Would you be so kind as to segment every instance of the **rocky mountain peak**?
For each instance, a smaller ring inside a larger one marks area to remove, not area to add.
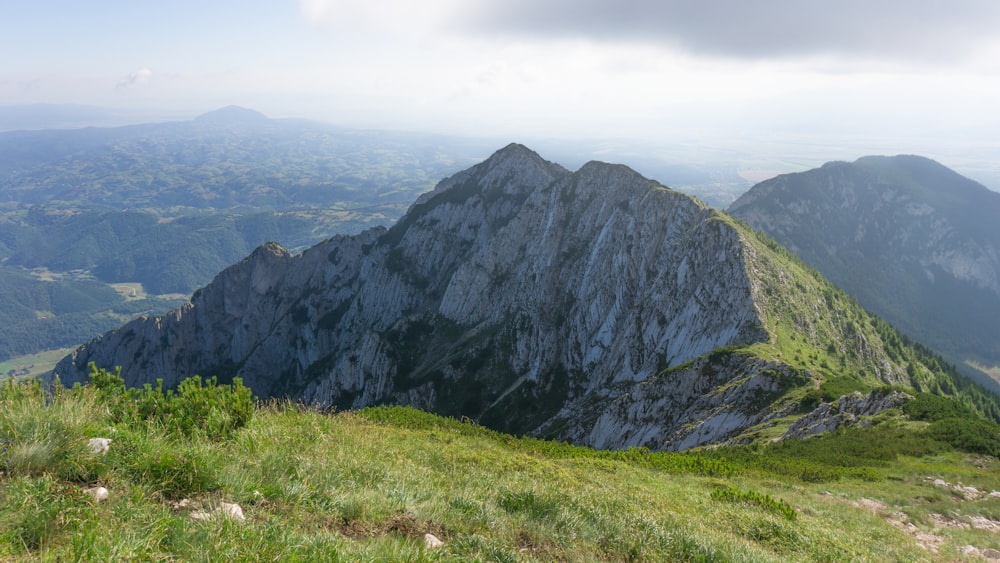
[[[414,206],[421,205],[436,198],[440,201],[464,201],[475,194],[493,199],[503,196],[519,198],[527,195],[530,190],[543,186],[557,178],[567,175],[569,171],[557,164],[547,161],[530,149],[521,144],[511,143],[493,154],[485,161],[441,181],[434,190],[419,197]],[[451,192],[448,196],[440,197],[445,192]]]
[[[88,361],[103,367],[121,366],[129,385],[163,378],[167,386],[193,373],[240,378],[260,396],[289,396],[302,401],[347,408],[386,403],[405,404],[451,416],[466,416],[501,430],[555,437],[603,447],[685,448],[727,439],[784,411],[771,405],[792,385],[807,385],[812,377],[806,370],[741,350],[776,341],[775,319],[798,323],[816,339],[836,315],[819,307],[833,299],[816,293],[822,284],[793,271],[787,261],[723,214],[645,178],[624,166],[593,162],[572,173],[513,143],[483,162],[440,182],[435,190],[421,197],[394,227],[332,238],[294,257],[275,245],[262,246],[249,258],[225,270],[186,307],[163,317],[135,321],[84,346],[60,363],[56,371],[67,384],[86,378]],[[851,334],[831,337],[875,367],[890,364],[878,341]],[[798,311],[781,310],[784,287],[796,287]],[[906,370],[891,364],[875,372],[893,378]]]

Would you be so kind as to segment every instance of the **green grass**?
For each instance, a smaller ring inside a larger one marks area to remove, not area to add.
[[[755,299],[765,313],[762,322],[770,337],[768,341],[745,347],[742,351],[762,358],[784,362],[812,378],[813,394],[808,396],[809,386],[796,386],[788,390],[781,404],[793,401],[815,403],[817,399],[829,401],[852,391],[866,392],[880,387],[889,386],[953,397],[982,415],[1000,423],[1000,408],[995,397],[960,374],[940,356],[898,332],[883,320],[867,312],[852,298],[771,238],[731,218],[722,217],[739,231],[747,249],[747,265],[761,282],[754,287]]]
[[[328,414],[281,402],[260,406],[245,425],[225,434],[185,433],[157,418],[115,417],[102,395],[92,386],[50,395],[27,383],[4,386],[0,395],[0,522],[0,559],[49,560],[613,561],[908,561],[961,559],[958,547],[1000,548],[996,533],[972,529],[934,530],[931,512],[957,518],[979,515],[1000,520],[1000,503],[996,499],[965,502],[927,480],[934,477],[987,490],[1000,489],[1000,465],[995,458],[959,453],[940,444],[874,448],[859,445],[886,436],[859,430],[801,442],[665,455],[640,449],[606,452],[496,433],[473,424],[397,407]],[[919,546],[915,537],[888,523],[886,516],[860,507],[863,498],[879,502],[887,514],[903,512],[922,530],[945,538],[935,554]],[[210,510],[221,502],[239,502],[248,520],[192,520],[192,510]],[[834,479],[814,482],[780,466],[802,458],[834,472],[847,467]],[[86,439],[99,436],[112,437],[110,452],[100,457],[85,450]],[[96,484],[110,489],[110,500],[95,503],[83,490]],[[423,533],[434,533],[446,546],[432,551],[423,546]],[[840,458],[816,453],[833,449],[842,451]],[[859,469],[870,469],[878,475],[860,475]]]
[[[60,348],[29,355],[21,356],[0,362],[0,380],[9,377],[37,377],[52,370],[61,359],[72,352],[73,348]]]

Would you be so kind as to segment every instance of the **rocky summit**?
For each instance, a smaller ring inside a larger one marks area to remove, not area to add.
[[[349,408],[402,403],[449,416],[463,416],[500,430],[562,439],[603,448],[641,447],[679,449],[734,439],[781,416],[800,411],[803,393],[834,379],[930,388],[939,374],[889,347],[887,333],[872,332],[875,321],[781,248],[698,201],[645,178],[625,166],[591,162],[573,173],[514,143],[477,165],[446,179],[416,201],[397,224],[351,236],[337,236],[294,256],[275,244],[263,245],[247,258],[223,271],[185,306],[164,316],[140,318],[79,348],[55,368],[64,383],[86,380],[90,361],[101,367],[120,366],[129,386],[163,379],[167,387],[193,374],[240,379],[261,397],[289,397],[312,404]]]

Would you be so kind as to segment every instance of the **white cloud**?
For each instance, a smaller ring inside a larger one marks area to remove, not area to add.
[[[144,67],[138,70],[131,72],[121,81],[116,85],[116,89],[120,90],[148,84],[153,75],[152,71],[148,68]]]
[[[410,0],[299,0],[300,11],[307,21],[318,27],[362,34],[380,32],[409,37],[424,37],[437,33],[450,26],[470,17],[472,3],[465,0],[429,0],[418,2]]]

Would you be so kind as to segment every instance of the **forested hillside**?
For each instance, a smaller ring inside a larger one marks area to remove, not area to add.
[[[728,209],[733,215],[768,233],[867,307],[916,340],[925,343],[960,366],[1000,367],[1000,195],[930,159],[904,154],[892,157],[865,157],[853,162],[833,162],[807,172],[783,175],[755,186]]]

